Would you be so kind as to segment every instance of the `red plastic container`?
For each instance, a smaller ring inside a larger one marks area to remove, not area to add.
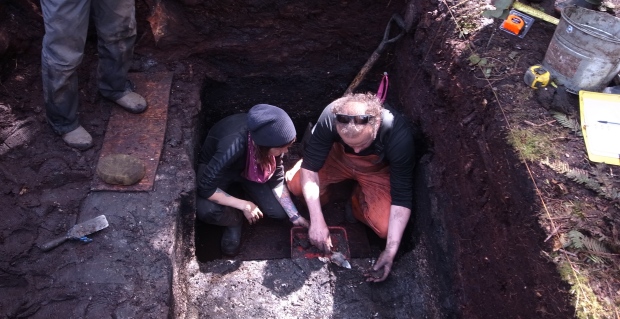
[[[310,243],[308,231],[305,227],[296,226],[291,229],[291,259],[300,258],[310,258],[325,257],[325,253]],[[329,229],[333,247],[332,252],[339,252],[343,254],[347,260],[350,259],[350,254],[346,230],[342,227],[334,226],[330,226]]]

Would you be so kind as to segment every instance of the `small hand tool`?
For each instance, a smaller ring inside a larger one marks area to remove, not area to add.
[[[526,14],[516,10],[511,10],[506,18],[500,26],[500,30],[504,31],[508,33],[516,36],[523,39],[531,27],[535,19]]]
[[[347,261],[345,256],[340,252],[332,252],[330,257],[329,257],[331,262],[339,266],[347,269],[351,269],[351,265],[350,265],[349,261]]]
[[[530,87],[536,89],[540,88],[545,87],[551,82],[551,75],[549,71],[541,65],[536,64],[532,66],[527,69],[524,75],[524,82]]]
[[[58,246],[67,240],[79,240],[87,243],[93,240],[85,236],[96,232],[105,228],[109,225],[105,215],[101,215],[99,216],[81,223],[76,224],[69,230],[65,236],[55,239],[44,244],[39,247],[44,251],[48,251]]]

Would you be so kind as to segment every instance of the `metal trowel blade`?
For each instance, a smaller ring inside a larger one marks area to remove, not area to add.
[[[339,252],[335,252],[331,254],[330,259],[331,262],[339,266],[344,268],[351,269],[351,266],[349,262],[348,262],[343,254]]]
[[[75,225],[67,232],[65,236],[57,238],[46,243],[39,247],[44,251],[48,251],[58,246],[67,240],[72,239],[80,239],[86,236],[108,227],[108,222],[104,214],[97,217]]]
[[[70,229],[67,234],[67,238],[72,238],[77,239],[89,235],[105,228],[109,225],[105,215],[101,215],[99,216],[81,223],[77,224]]]

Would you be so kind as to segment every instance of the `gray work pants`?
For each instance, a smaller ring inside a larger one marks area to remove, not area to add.
[[[127,94],[127,73],[131,63],[136,35],[135,9],[134,0],[41,0],[41,4],[45,28],[42,52],[42,70],[43,90],[47,119],[56,133],[63,134],[76,129],[79,125],[77,113],[78,107],[78,84],[77,69],[82,60],[88,29],[89,19],[91,14],[98,34],[98,87],[101,94],[111,100],[116,100]]]

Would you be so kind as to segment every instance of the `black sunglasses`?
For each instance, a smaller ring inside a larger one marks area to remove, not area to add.
[[[363,124],[368,124],[371,118],[375,117],[371,115],[354,115],[336,114],[336,118],[337,122],[344,124],[348,124],[352,121],[356,124],[362,125]]]

